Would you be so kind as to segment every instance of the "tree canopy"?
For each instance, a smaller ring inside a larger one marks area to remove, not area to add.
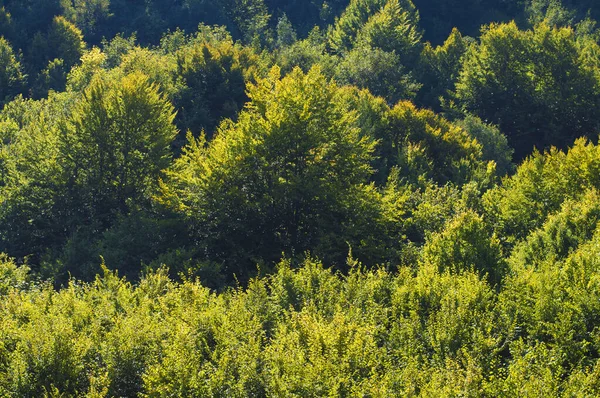
[[[0,0],[0,397],[431,397],[600,397],[600,293],[598,253],[600,238],[600,118],[600,32],[596,23],[600,9],[594,1],[556,0],[134,0]]]

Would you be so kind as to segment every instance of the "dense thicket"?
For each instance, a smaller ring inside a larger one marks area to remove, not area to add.
[[[216,295],[196,281],[173,283],[163,270],[145,276],[136,287],[107,270],[90,285],[74,282],[58,292],[49,285],[31,280],[25,268],[18,268],[5,258],[0,266],[0,361],[0,390],[4,396],[146,396],[151,397],[182,396],[432,396],[594,396],[600,393],[598,383],[597,333],[598,295],[598,192],[590,191],[578,202],[567,203],[516,250],[508,263],[509,271],[499,291],[475,273],[471,261],[490,260],[498,250],[494,239],[485,239],[481,218],[466,214],[453,220],[444,233],[434,238],[418,270],[402,267],[393,274],[381,269],[368,271],[355,262],[347,275],[335,274],[309,258],[295,272],[286,260],[271,277],[252,280],[247,288]],[[441,250],[469,240],[468,253]],[[451,268],[436,253],[453,257]]]
[[[371,0],[201,0],[0,0],[0,365],[0,397],[205,396],[600,396],[598,374],[600,367],[598,256],[600,209],[600,117],[600,35],[595,22],[600,10],[594,1],[524,0],[487,1]]]

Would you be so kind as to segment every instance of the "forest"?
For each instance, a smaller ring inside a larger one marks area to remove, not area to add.
[[[600,396],[600,145],[600,2],[587,0],[0,0],[0,397],[587,397]]]

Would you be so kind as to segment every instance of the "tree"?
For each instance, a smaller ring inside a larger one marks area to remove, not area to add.
[[[533,262],[524,264],[519,261],[513,261],[510,277],[506,279],[505,287],[498,297],[504,323],[515,328],[514,336],[523,335],[535,342],[544,342],[552,351],[552,356],[562,358],[554,374],[577,369],[580,363],[594,357],[599,345],[597,341],[591,337],[597,321],[600,301],[600,291],[596,284],[597,276],[600,269],[599,256],[599,236],[595,224],[590,230],[589,221],[579,217],[565,207],[557,216],[548,220],[548,224],[531,236],[527,243],[534,252],[522,259]],[[597,209],[595,204],[569,202],[585,212],[597,221]],[[547,360],[538,366],[546,373],[552,368],[552,360]],[[572,391],[582,391],[587,383],[580,381]],[[597,198],[597,192],[591,192],[584,199]],[[525,363],[521,363],[521,374],[529,374],[524,371]],[[587,386],[596,389],[592,394],[598,394],[597,387]],[[517,384],[522,383],[517,380],[511,380]],[[591,233],[592,237],[584,237]]]
[[[302,38],[315,27],[324,28],[329,24],[333,22],[335,17],[339,15],[348,4],[348,0],[315,0],[307,2],[296,0],[264,0],[271,15],[279,18],[283,15],[287,15],[291,24]]]
[[[286,14],[284,14],[278,21],[276,29],[277,33],[277,47],[284,47],[289,46],[294,43],[297,39],[296,33]]]
[[[24,90],[26,76],[23,73],[21,65],[9,42],[4,39],[4,37],[0,37],[0,106],[2,106]]]
[[[55,59],[62,59],[65,67],[68,71],[75,65],[79,63],[84,53],[85,45],[81,31],[74,25],[62,16],[57,16],[53,20],[45,35],[40,32],[36,33],[33,38],[26,53],[30,68],[35,73],[45,69],[49,62]]]
[[[10,14],[15,29],[14,34],[11,38],[15,47],[25,50],[31,40],[37,32],[46,32],[52,23],[54,17],[61,14],[61,0],[9,0],[3,2],[4,9]]]
[[[64,60],[65,66],[69,69],[74,65],[79,63],[85,49],[85,44],[82,32],[76,26],[69,22],[66,18],[58,16],[53,21],[47,37],[50,54],[49,59],[59,58]]]
[[[264,36],[270,16],[263,0],[225,0],[219,3],[223,13],[233,22],[236,29],[239,33],[239,37],[244,39],[248,43],[257,38]]]
[[[402,65],[400,56],[394,52],[386,52],[378,48],[364,47],[357,47],[349,53],[338,63],[335,73],[335,78],[339,85],[354,85],[360,88],[367,88],[375,95],[384,97],[391,104],[403,99],[412,99],[419,88],[419,84],[414,79],[407,69]]]
[[[258,63],[256,55],[250,49],[234,44],[231,38],[227,37],[219,42],[208,41],[200,37],[176,52],[177,64],[177,73],[182,79],[185,85],[175,99],[175,104],[179,110],[178,121],[182,131],[189,130],[196,134],[204,130],[210,135],[223,118],[234,118],[247,100],[245,90],[246,76],[251,77],[249,70],[254,64]]]
[[[150,83],[144,74],[134,73],[112,82],[107,82],[98,77],[85,91],[81,100],[64,127],[61,150],[65,157],[63,165],[68,181],[75,194],[83,201],[81,205],[95,218],[105,223],[110,220],[115,212],[126,214],[132,205],[139,204],[148,199],[161,171],[170,165],[170,145],[177,133],[173,123],[175,115],[172,105],[158,92],[158,87]]]
[[[66,87],[67,77],[67,71],[65,70],[64,61],[61,59],[56,59],[49,62],[47,67],[39,73],[35,84],[32,88],[32,96],[35,98],[43,98],[48,94],[49,90],[64,91]]]
[[[392,108],[388,118],[390,124],[388,136],[383,141],[391,155],[388,159],[389,164],[400,167],[404,177],[416,184],[421,181],[430,179],[441,185],[450,182],[459,185],[463,185],[470,182],[475,182],[484,186],[494,178],[495,172],[495,166],[483,158],[482,147],[481,143],[461,127],[427,109],[419,109],[413,104],[407,101],[401,101]]]
[[[304,75],[298,68],[280,80],[278,68],[274,68],[269,77],[248,88],[251,101],[236,122],[223,122],[211,143],[192,139],[168,173],[161,201],[178,210],[193,224],[198,236],[198,242],[210,260],[224,262],[228,273],[234,272],[245,279],[256,263],[264,261],[268,264],[278,260],[282,253],[292,255],[311,250],[331,261],[344,261],[349,244],[359,250],[360,242],[356,238],[366,241],[366,237],[354,234],[353,230],[365,231],[378,215],[373,205],[377,197],[367,183],[372,171],[370,165],[374,144],[370,138],[362,136],[354,124],[354,114],[347,112],[336,100],[336,86],[327,82],[316,67]]]
[[[600,148],[585,139],[579,139],[567,153],[554,148],[543,154],[536,152],[518,167],[515,175],[505,179],[502,185],[486,193],[483,198],[487,216],[495,226],[499,234],[508,245],[513,244],[525,238],[533,231],[543,225],[549,215],[559,210],[562,203],[568,199],[576,199],[583,193],[591,188],[600,189]]]
[[[419,55],[421,43],[421,35],[417,28],[418,19],[410,9],[403,8],[401,0],[389,0],[377,13],[370,17],[358,33],[356,40],[357,44],[380,49],[387,52],[394,52],[400,57],[401,63],[412,70]]]
[[[423,260],[425,264],[434,266],[441,272],[447,271],[451,273],[459,274],[466,271],[477,271],[493,285],[498,285],[502,280],[506,271],[506,267],[499,239],[491,233],[489,228],[480,216],[469,210],[449,221],[443,231],[432,235],[423,248]]]
[[[411,99],[419,88],[410,72],[415,65],[420,49],[420,34],[416,27],[418,16],[409,0],[405,1],[393,0],[358,0],[351,3],[329,32],[329,46],[341,59],[336,68],[335,78],[341,85],[349,84],[368,89],[374,94],[385,97],[391,104],[401,99]]]
[[[15,33],[16,27],[14,26],[14,22],[12,18],[12,15],[8,12],[4,6],[0,6],[0,31],[5,39],[9,40],[13,40]]]
[[[599,131],[600,123],[596,110],[599,104],[600,83],[597,67],[587,62],[573,29],[567,28],[551,28],[544,24],[539,25],[532,31],[520,31],[514,23],[498,25],[492,24],[484,30],[479,45],[471,47],[463,59],[459,80],[456,86],[456,96],[459,105],[468,111],[474,113],[485,121],[497,124],[502,132],[508,136],[510,144],[516,149],[515,158],[522,159],[535,146],[543,150],[551,145],[563,147],[573,143],[575,138],[585,135],[592,135]]]
[[[281,48],[275,53],[277,62],[280,67],[283,74],[289,73],[293,68],[298,67],[307,72],[315,65],[320,65],[322,72],[331,78],[335,73],[335,67],[340,60],[337,56],[327,53],[327,40],[324,33],[317,27],[311,31],[306,39],[296,41],[288,47]]]
[[[95,241],[122,216],[127,216],[131,211],[148,208],[151,195],[157,186],[159,173],[170,164],[170,144],[178,132],[173,124],[174,112],[172,106],[145,75],[135,73],[122,77],[104,80],[98,75],[81,96],[74,93],[53,94],[49,99],[38,102],[30,101],[31,115],[21,122],[22,126],[11,141],[2,148],[3,175],[0,202],[0,249],[20,258],[31,255],[32,265],[39,269],[43,254],[52,276],[63,276],[66,271],[85,277],[91,276],[87,266],[96,260]]]
[[[455,88],[455,84],[458,79],[461,66],[461,59],[467,50],[469,43],[469,39],[462,36],[460,32],[455,28],[443,44],[435,47],[428,43],[424,46],[415,72],[416,78],[421,84],[421,88],[417,94],[415,101],[419,105],[440,111],[444,105],[448,105],[448,100],[452,98],[451,94]]]
[[[110,0],[72,0],[61,2],[63,10],[63,16],[82,30],[87,40],[93,43],[97,43],[101,37],[101,31],[111,17],[110,8]]]
[[[359,34],[371,17],[375,15],[383,8],[380,15],[373,19],[367,32],[367,40],[371,35],[378,43],[382,44],[383,34],[394,36],[396,39],[407,40],[414,33],[409,25],[416,26],[418,22],[418,15],[414,6],[410,0],[352,0],[339,18],[335,22],[329,34],[329,46],[335,53],[342,54],[351,50],[354,45]],[[390,28],[389,32],[385,31]]]
[[[9,139],[4,141],[0,151],[2,167],[2,180],[0,194],[0,250],[20,259],[30,255],[33,264],[38,265],[40,254],[56,245],[64,238],[64,227],[68,220],[62,219],[54,207],[57,203],[66,204],[67,210],[69,199],[65,196],[62,170],[60,164],[58,122],[65,117],[64,113],[70,106],[68,96],[63,96],[40,101],[18,99],[6,106],[3,111],[3,119],[16,125],[16,130]]]
[[[525,10],[528,15],[529,22],[534,26],[540,23],[545,22],[552,26],[573,26],[576,13],[575,11],[564,7],[562,0],[530,0],[527,5]]]
[[[482,25],[495,21],[502,22],[522,18],[524,5],[532,0],[521,1],[517,0],[447,0],[442,2],[435,0],[413,0],[415,5],[421,17],[421,25],[425,33],[425,39],[436,45],[443,43],[453,29],[457,28],[466,35],[473,37],[477,36]]]
[[[598,191],[592,188],[574,199],[567,199],[561,205],[559,210],[548,217],[541,227],[533,231],[522,241],[517,244],[510,255],[509,261],[512,269],[516,271],[523,271],[527,269],[541,270],[545,264],[564,260],[574,251],[591,240],[596,232],[600,216],[600,195]]]
[[[494,161],[496,164],[496,171],[499,176],[503,176],[514,171],[515,166],[512,162],[512,156],[514,151],[508,144],[507,137],[499,131],[498,127],[482,122],[479,118],[469,115],[464,119],[456,122],[456,124],[464,129],[469,135],[477,140],[481,144],[482,150],[482,159],[486,161]]]
[[[355,87],[347,86],[340,89],[340,100],[349,111],[356,112],[358,125],[362,132],[377,141],[375,156],[372,165],[376,172],[372,179],[380,186],[384,186],[393,168],[400,168],[400,178],[409,185],[423,187],[428,184],[441,185],[449,183],[459,186],[472,182],[484,186],[494,178],[494,166],[489,161],[494,159],[484,158],[482,144],[458,123],[454,123],[428,109],[421,109],[408,101],[401,101],[391,107],[383,98],[376,97],[367,90],[360,90]]]
[[[175,54],[164,54],[158,51],[153,51],[145,48],[135,47],[130,49],[127,53],[122,55],[118,67],[119,72],[126,75],[136,72],[140,72],[147,76],[150,82],[156,84],[160,91],[169,99],[173,102],[180,98],[181,91],[186,89],[184,83],[178,73],[178,66]]]

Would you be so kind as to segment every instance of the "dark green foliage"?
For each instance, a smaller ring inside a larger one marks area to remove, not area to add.
[[[55,16],[60,15],[61,11],[60,0],[8,0],[3,2],[3,9],[10,17],[12,28],[9,32],[15,35],[10,38],[17,43],[17,47],[22,49],[26,47],[29,41],[34,36],[36,32],[45,32],[52,22]]]
[[[461,32],[473,37],[477,36],[481,25],[491,22],[507,22],[511,20],[524,18],[524,8],[531,0],[447,0],[443,1],[429,0],[413,0],[421,16],[422,25],[425,32],[425,38],[435,44],[441,44],[454,28],[458,27]]]
[[[456,123],[465,130],[469,135],[477,140],[481,144],[482,150],[482,160],[493,161],[496,163],[496,171],[499,176],[503,176],[514,171],[514,166],[512,159],[514,150],[508,144],[507,137],[499,131],[497,127],[482,122],[479,118],[472,116],[468,116],[463,120]]]
[[[435,47],[428,43],[424,46],[420,59],[418,67],[415,72],[422,85],[415,100],[419,103],[432,109],[439,111],[444,104],[451,98],[451,92],[455,89],[455,84],[458,78],[461,66],[461,59],[468,49],[469,44],[469,40],[461,35],[458,29],[454,29],[443,44]]]
[[[70,0],[68,1],[61,1],[61,5],[63,9],[63,15],[80,29],[82,30],[86,38],[95,43],[97,43],[102,37],[102,29],[103,25],[107,24],[114,15],[111,15],[111,0]]]
[[[412,99],[419,86],[401,63],[399,56],[393,52],[386,52],[378,48],[358,47],[349,53],[339,64],[336,69],[335,78],[340,85],[353,85],[362,88],[367,88],[375,95],[385,97],[390,104],[402,99]]]
[[[67,72],[64,61],[61,59],[54,59],[48,63],[48,66],[42,71],[39,74],[35,85],[32,89],[32,96],[36,98],[42,98],[47,96],[49,90],[59,91],[64,91],[66,87],[67,76]]]
[[[180,112],[180,123],[183,131],[190,129],[198,135],[203,129],[212,133],[222,118],[233,118],[242,107],[246,100],[244,73],[253,61],[254,55],[251,51],[241,49],[230,40],[226,39],[218,43],[196,41],[177,52],[177,73],[182,79],[185,86],[178,94],[176,102]]]
[[[323,27],[333,22],[335,17],[339,15],[348,4],[349,0],[312,0],[308,2],[300,0],[265,0],[265,3],[272,15],[273,19],[276,23],[283,15],[287,15],[292,25],[297,29],[301,36],[304,36],[316,26]]]
[[[133,280],[139,276],[140,270],[147,266],[167,263],[172,264],[173,275],[177,276],[177,272],[191,273],[189,271],[204,276],[200,264],[186,264],[186,252],[181,257],[167,254],[177,247],[189,245],[188,232],[184,224],[173,218],[161,218],[152,213],[148,214],[140,211],[124,216],[120,216],[113,226],[105,232],[93,248],[92,256],[97,258],[101,255],[107,263],[113,264],[125,276]],[[213,282],[207,278],[203,278],[204,283]],[[215,266],[217,274],[219,268]]]
[[[74,25],[63,17],[59,16],[53,19],[52,23],[45,34],[38,32],[34,37],[30,46],[25,54],[32,72],[37,72],[43,69],[49,61],[56,59],[63,60],[65,67],[69,69],[80,61],[85,49],[85,45],[81,31]]]

